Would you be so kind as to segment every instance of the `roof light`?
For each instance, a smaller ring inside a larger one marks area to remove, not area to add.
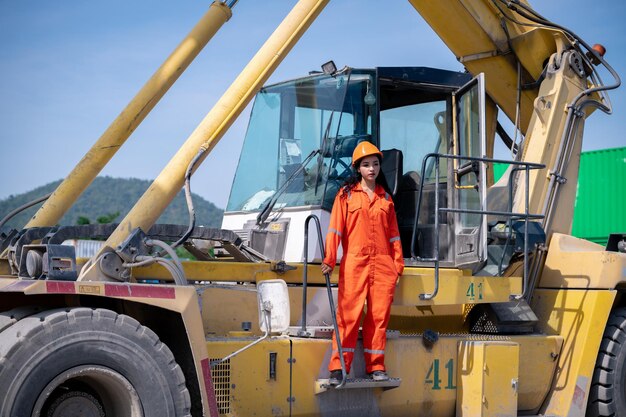
[[[321,65],[321,67],[324,74],[328,75],[332,75],[336,73],[337,72],[337,68],[335,64],[332,60],[331,60]]]
[[[598,58],[602,58],[606,54],[606,49],[603,45],[599,44],[594,44],[591,50],[586,54],[589,59],[591,60],[594,65],[599,65],[600,63],[600,59]]]

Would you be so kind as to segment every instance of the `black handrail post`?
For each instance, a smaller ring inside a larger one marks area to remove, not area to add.
[[[305,329],[306,323],[306,301],[308,250],[308,224],[311,219],[315,220],[318,237],[318,244],[322,255],[325,253],[324,244],[322,237],[319,219],[316,215],[312,214],[305,219],[305,243],[304,266],[303,291],[303,329]],[[341,344],[335,309],[330,280],[330,274],[324,274],[325,278],[329,301],[334,330],[342,371],[342,382],[335,388],[340,388],[345,385],[347,377],[346,367]]]
[[[440,213],[439,204],[439,169],[440,159],[439,155],[435,155],[435,199],[434,238],[434,254],[433,258],[435,263],[434,286],[433,292],[429,294],[427,293],[418,295],[421,300],[431,300],[437,295],[439,288],[439,217]]]
[[[312,215],[307,218],[305,222],[304,241],[304,252],[303,275],[303,285],[302,308],[302,321],[301,328],[298,334],[301,337],[309,335],[306,329],[307,317],[307,293],[308,271],[308,229],[309,221]]]

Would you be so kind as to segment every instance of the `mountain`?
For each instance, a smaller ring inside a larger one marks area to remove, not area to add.
[[[110,222],[120,222],[149,187],[152,181],[129,178],[114,178],[105,176],[96,178],[64,216],[58,224],[63,225],[74,225],[86,219],[93,224],[98,223],[98,218],[105,217],[112,218]],[[58,180],[22,194],[12,196],[0,201],[0,221],[12,210],[51,192],[60,184],[62,180]],[[196,218],[196,225],[203,225],[209,227],[220,227],[222,219],[223,210],[192,192],[192,197]],[[158,223],[189,225],[189,216],[184,191],[181,191],[158,219]],[[10,220],[2,229],[6,230],[12,228],[21,229],[36,212],[42,204],[40,203],[18,214]]]

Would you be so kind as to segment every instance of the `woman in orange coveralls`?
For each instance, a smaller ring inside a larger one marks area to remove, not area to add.
[[[338,244],[342,243],[343,255],[340,263],[337,320],[347,373],[349,373],[356,346],[359,328],[365,302],[367,302],[367,311],[363,320],[362,331],[366,371],[371,378],[377,381],[389,380],[384,363],[386,333],[395,286],[404,266],[402,251],[394,205],[389,194],[385,191],[383,175],[379,177],[382,154],[377,147],[368,142],[360,142],[354,150],[352,161],[357,174],[340,189],[334,201],[326,242],[326,252],[321,269],[324,274],[331,273],[336,263]],[[342,378],[341,365],[335,338],[333,336],[333,352],[329,365],[331,385],[338,385]]]

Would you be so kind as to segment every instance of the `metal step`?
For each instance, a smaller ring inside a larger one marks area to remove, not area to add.
[[[287,331],[288,335],[294,337],[309,337],[314,338],[329,339],[332,337],[333,327],[331,326],[307,326],[305,334],[302,331],[301,326],[290,326]]]
[[[382,388],[383,390],[387,390],[399,387],[401,383],[401,378],[390,378],[385,381],[378,381],[368,378],[348,378],[342,387],[331,386],[329,383],[329,379],[325,379],[319,379],[315,381],[315,393],[318,394],[331,390],[360,389]]]

